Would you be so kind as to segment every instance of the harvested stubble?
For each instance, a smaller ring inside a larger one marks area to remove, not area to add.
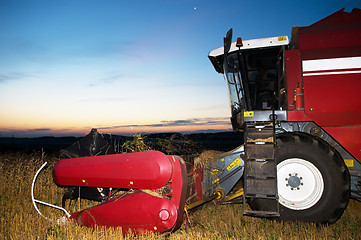
[[[193,164],[196,166],[203,166],[207,164],[207,163],[214,162],[218,160],[220,155],[222,155],[222,152],[213,150],[206,150],[208,151],[203,151],[200,155],[195,158]]]
[[[139,236],[128,235],[123,237],[120,229],[105,228],[92,229],[79,226],[70,221],[58,226],[55,221],[50,222],[39,215],[32,206],[30,192],[31,185],[34,174],[44,161],[50,162],[48,167],[39,177],[35,191],[35,195],[37,199],[56,204],[60,206],[64,190],[54,184],[51,175],[51,169],[57,158],[49,156],[13,154],[9,155],[0,155],[0,239],[132,239],[361,239],[361,203],[351,199],[347,209],[339,221],[332,225],[322,225],[318,226],[308,223],[280,222],[257,218],[246,217],[242,216],[242,205],[214,205],[212,202],[190,216],[190,223],[184,225],[177,231],[167,236],[154,234]],[[60,218],[62,213],[40,206],[40,210],[53,219]],[[81,201],[83,209],[88,206],[91,202]],[[73,204],[73,209],[67,209],[71,212],[78,210],[77,204]]]

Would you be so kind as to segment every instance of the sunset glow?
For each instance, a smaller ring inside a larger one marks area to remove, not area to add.
[[[339,1],[304,1],[300,4],[287,1],[274,2],[261,0],[252,2],[203,0],[181,1],[98,1],[94,0],[84,1],[17,1],[5,0],[0,3],[0,137],[14,137],[86,135],[93,127],[104,133],[133,135],[137,133],[166,132],[226,131],[231,130],[227,91],[223,76],[216,73],[207,57],[209,51],[222,46],[224,37],[229,28],[233,28],[234,35],[247,39],[285,35],[290,36],[292,27],[296,25],[306,26],[344,7],[349,11],[361,5],[359,0]]]

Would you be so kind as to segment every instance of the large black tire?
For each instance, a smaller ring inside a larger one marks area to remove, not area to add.
[[[277,170],[278,190],[280,213],[280,220],[301,221],[320,223],[334,223],[341,217],[348,203],[350,192],[350,178],[348,170],[338,152],[321,139],[301,132],[295,132],[291,133],[285,133],[277,135],[275,156],[277,164]],[[275,210],[275,205],[268,200],[260,199],[256,199],[249,202],[252,209],[270,211]]]

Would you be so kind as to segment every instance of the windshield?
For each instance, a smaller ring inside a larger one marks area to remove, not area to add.
[[[243,95],[244,89],[242,83],[241,75],[239,69],[239,65],[235,54],[231,54],[233,55],[228,56],[226,61],[224,61],[224,76],[228,86],[230,103],[231,109],[232,114],[236,114],[240,112],[243,108],[244,104],[242,103],[243,101]]]
[[[230,54],[226,55],[224,62],[224,76],[228,85],[231,110],[233,115],[243,111],[279,109],[279,89],[281,84],[279,72],[283,72],[280,68],[282,64],[280,62],[280,51],[281,47],[270,47],[272,48],[254,49],[234,52]]]

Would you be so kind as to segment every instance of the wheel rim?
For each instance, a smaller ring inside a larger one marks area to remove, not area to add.
[[[310,208],[316,204],[320,199],[322,195],[324,188],[324,183],[322,175],[320,171],[311,163],[303,159],[297,158],[291,158],[280,162],[277,166],[278,189],[279,203],[284,206],[290,209],[297,210],[302,210]]]

